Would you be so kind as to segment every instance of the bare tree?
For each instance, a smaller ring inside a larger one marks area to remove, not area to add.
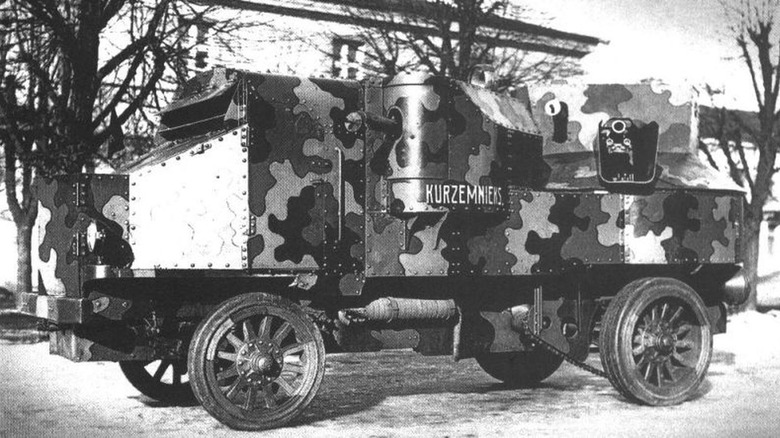
[[[561,31],[522,21],[524,9],[507,0],[309,0],[307,8],[296,2],[259,2],[247,0],[207,0],[212,4],[243,11],[250,11],[336,24],[340,29],[349,28],[348,35],[325,33],[327,39],[355,38],[364,45],[361,51],[367,57],[363,68],[376,73],[393,75],[403,71],[424,69],[434,73],[465,79],[476,64],[492,64],[497,67],[499,88],[506,88],[521,81],[564,76],[580,72],[576,60],[588,54],[591,47],[603,43],[598,38]],[[312,38],[312,34],[303,34],[299,37],[338,62],[339,53],[332,52],[322,45],[322,38]]]
[[[345,13],[351,18],[347,22],[358,24],[357,39],[364,44],[362,50],[366,58],[364,67],[376,73],[391,75],[404,71],[423,69],[435,74],[446,75],[465,80],[476,65],[489,64],[496,68],[498,88],[506,88],[519,83],[573,75],[581,72],[575,60],[588,52],[575,42],[574,48],[560,47],[555,38],[573,35],[525,23],[519,20],[528,10],[511,5],[507,0],[462,0],[446,1],[396,0],[388,2],[367,1],[363,2],[329,0],[325,2],[343,4]],[[583,38],[591,45],[598,41],[592,38]]]
[[[53,57],[43,38],[39,38],[42,29],[35,23],[20,19],[16,5],[5,6],[0,13],[2,20],[2,31],[0,35],[0,76],[2,80],[0,94],[0,141],[3,145],[4,188],[9,211],[17,229],[17,250],[18,258],[17,285],[29,288],[31,276],[30,259],[30,243],[33,223],[37,214],[37,204],[33,202],[31,186],[33,174],[32,166],[19,165],[21,157],[29,155],[34,144],[33,135],[41,128],[48,132],[49,127],[40,125],[37,108],[45,112],[48,107],[48,101],[36,76],[27,68],[23,68],[18,60],[33,53],[39,60],[37,66],[46,65],[53,61]],[[24,97],[20,103],[18,98],[20,94]]]
[[[756,305],[756,287],[758,279],[759,235],[764,213],[764,206],[771,193],[772,179],[778,169],[776,162],[779,142],[778,133],[778,122],[780,115],[778,108],[778,95],[780,91],[780,35],[775,28],[778,16],[780,0],[744,0],[735,5],[731,2],[721,2],[732,24],[729,29],[750,77],[758,110],[756,118],[745,112],[718,110],[716,118],[718,146],[724,154],[732,178],[749,190],[750,200],[745,211],[743,259],[752,290],[744,309],[754,309]],[[752,143],[759,157],[754,171],[751,167],[746,150],[746,143]]]
[[[153,123],[146,112],[164,104],[166,88],[171,89],[186,76],[186,66],[183,62],[192,44],[188,38],[190,30],[216,9],[211,7],[170,0],[0,0],[0,142],[3,146],[5,195],[16,226],[19,263],[17,281],[18,290],[31,290],[30,252],[32,227],[37,213],[37,206],[31,187],[34,176],[78,172],[98,159],[108,159],[100,151],[101,145],[109,144],[109,150],[123,149],[125,129],[143,120],[151,127]],[[241,20],[225,19],[211,23],[213,34],[231,33],[243,25]]]

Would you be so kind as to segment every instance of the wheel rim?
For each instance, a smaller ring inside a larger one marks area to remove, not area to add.
[[[636,373],[643,384],[654,392],[661,394],[678,392],[682,388],[688,387],[687,382],[696,382],[701,373],[702,361],[706,362],[706,347],[703,340],[707,338],[708,325],[692,308],[688,303],[678,298],[664,297],[649,304],[638,317],[633,329],[630,352]]]
[[[222,324],[212,338],[207,355],[206,378],[209,382],[213,396],[219,400],[223,406],[235,416],[271,422],[298,408],[315,384],[317,377],[319,354],[316,342],[306,329],[305,322],[296,315],[279,308],[263,307],[247,309],[237,312]]]
[[[187,373],[187,366],[185,361],[176,361],[165,359],[162,360],[151,361],[142,365],[152,380],[162,388],[166,388],[174,390],[185,385],[189,385],[189,381]]]
[[[187,363],[182,360],[163,359],[150,361],[122,361],[119,365],[124,375],[133,386],[144,395],[158,401],[175,404],[187,404],[195,399],[190,386]]]

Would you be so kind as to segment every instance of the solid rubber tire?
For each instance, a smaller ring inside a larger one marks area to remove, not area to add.
[[[191,341],[188,362],[190,373],[190,383],[196,397],[201,404],[214,418],[231,428],[239,430],[261,430],[279,427],[288,423],[298,416],[313,400],[322,382],[325,368],[325,356],[324,343],[319,330],[298,305],[285,298],[265,293],[250,293],[234,297],[217,306],[198,326]],[[215,397],[206,375],[205,360],[207,351],[216,329],[238,312],[243,312],[252,307],[263,308],[274,307],[299,319],[300,325],[306,332],[306,336],[315,343],[316,358],[316,374],[310,382],[310,386],[291,410],[268,418],[262,417],[249,418],[235,415],[230,408],[222,405],[219,397]]]
[[[649,277],[636,280],[623,287],[610,303],[602,320],[599,344],[601,361],[611,383],[618,392],[632,402],[654,406],[666,406],[679,404],[689,399],[695,395],[706,374],[712,356],[712,332],[706,308],[700,296],[690,286],[676,279],[664,277]],[[673,394],[659,394],[637,377],[630,365],[630,339],[633,335],[634,327],[627,327],[633,314],[640,315],[644,309],[662,297],[670,297],[686,302],[701,324],[702,334],[702,353],[697,361],[694,378],[685,383]]]

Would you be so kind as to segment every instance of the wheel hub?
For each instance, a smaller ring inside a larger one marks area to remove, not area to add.
[[[674,333],[673,328],[667,321],[663,321],[653,320],[644,333],[641,338],[643,344],[654,360],[662,361],[673,353],[677,342],[677,338]]]
[[[243,377],[248,381],[255,384],[268,383],[277,378],[281,373],[283,365],[283,358],[279,348],[274,342],[268,341],[253,340],[244,344],[237,353],[236,365],[239,375]]]
[[[662,324],[652,326],[642,337],[642,342],[647,350],[651,353],[652,359],[663,360],[674,352],[674,348],[677,343],[677,339],[671,329],[670,329]]]
[[[666,334],[661,335],[658,342],[658,346],[660,351],[665,354],[670,354],[673,350],[675,345],[675,341],[674,337],[670,334],[666,333]]]
[[[259,352],[253,353],[249,360],[250,368],[253,373],[264,374],[270,372],[274,363],[273,358],[270,354],[265,354]]]

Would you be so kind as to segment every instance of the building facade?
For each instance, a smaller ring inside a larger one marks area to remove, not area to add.
[[[366,36],[379,38],[393,34],[402,39],[416,36],[433,38],[443,30],[434,23],[439,16],[452,20],[449,32],[451,37],[457,37],[460,29],[457,14],[451,2],[422,0],[291,0],[287,1],[257,0],[212,0],[207,4],[223,6],[224,10],[219,14],[206,18],[197,35],[192,35],[197,41],[190,63],[193,71],[201,71],[220,66],[263,72],[267,71],[304,76],[321,76],[360,79],[368,72],[374,72],[383,67],[374,63],[376,47],[366,42]],[[521,53],[525,56],[546,56],[576,60],[588,54],[593,47],[604,42],[596,38],[541,26],[522,20],[522,9],[514,5],[482,18],[475,37],[477,43],[489,45],[497,52]],[[208,21],[223,19],[237,15],[249,25],[247,32],[236,39],[236,49],[229,54],[210,41]],[[415,53],[399,53],[398,62],[405,65]]]

